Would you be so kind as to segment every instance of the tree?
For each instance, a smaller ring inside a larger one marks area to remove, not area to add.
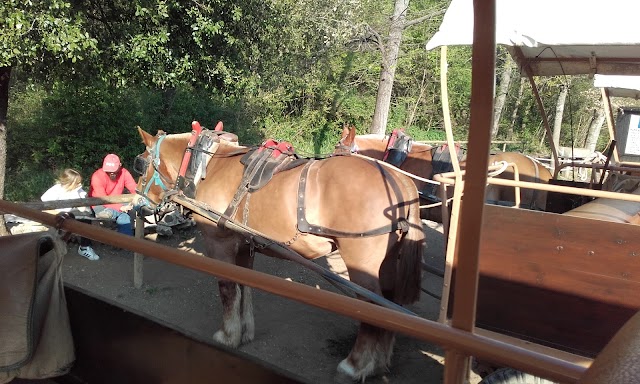
[[[560,93],[557,100],[555,109],[553,129],[553,142],[557,149],[559,147],[560,138],[562,122],[564,114],[565,103],[569,90],[569,83],[567,80],[567,84],[560,84]]]
[[[495,99],[493,119],[493,126],[491,132],[491,139],[495,140],[498,134],[501,116],[511,81],[511,77],[515,66],[515,64],[510,54],[506,53],[504,63],[502,67],[502,73],[498,87],[498,92]]]
[[[524,93],[525,83],[527,82],[527,78],[521,77],[519,83],[518,89],[516,97],[514,101],[513,109],[507,135],[507,140],[512,140],[514,136],[514,129],[517,117],[520,110],[520,106],[522,103]]]
[[[595,110],[594,115],[589,126],[585,142],[585,148],[592,152],[596,151],[596,146],[599,138],[601,129],[604,123],[606,115],[605,114],[604,108],[600,107]]]
[[[10,77],[12,68],[9,66],[0,67],[0,199],[4,199],[5,172],[5,168],[7,156],[7,133],[6,129],[7,125],[7,115],[8,109],[9,89]],[[0,235],[3,236],[8,234],[5,224],[3,215],[0,215]]]
[[[386,130],[394,81],[400,48],[402,40],[403,31],[412,26],[423,22],[433,17],[444,13],[444,10],[439,10],[412,20],[407,21],[406,19],[409,7],[409,0],[396,0],[393,13],[388,24],[388,34],[386,39],[382,38],[379,33],[371,28],[368,28],[369,35],[373,38],[381,54],[380,74],[374,114],[370,129],[370,133],[384,134]]]
[[[50,79],[58,71],[66,71],[69,65],[81,60],[94,53],[96,41],[87,34],[81,20],[73,16],[69,2],[62,0],[38,1],[4,0],[0,5],[0,20],[3,20],[3,28],[0,37],[0,104],[0,198],[4,198],[4,184],[6,171],[7,139],[7,116],[9,101],[12,68],[17,65],[30,69],[32,74],[42,79]],[[5,235],[7,231],[3,219],[0,215],[0,234]]]

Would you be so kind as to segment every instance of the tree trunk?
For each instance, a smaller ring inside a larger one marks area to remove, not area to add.
[[[395,5],[394,13],[391,19],[391,24],[388,37],[386,44],[381,42],[380,45],[382,60],[380,77],[375,109],[372,124],[370,128],[370,133],[381,134],[385,133],[388,120],[393,85],[398,57],[406,15],[409,4],[409,0],[396,0]]]
[[[600,132],[605,120],[605,113],[604,108],[598,108],[595,116],[591,122],[587,135],[585,142],[585,147],[591,151],[595,151]]]
[[[561,85],[561,90],[557,102],[555,112],[553,130],[553,142],[557,149],[559,146],[559,142],[564,111],[566,98],[567,98],[569,88],[569,84]]]
[[[523,97],[525,84],[527,79],[521,76],[518,92],[516,99],[514,103],[514,108],[512,113],[511,120],[508,130],[507,139],[512,140],[514,136],[514,128],[515,124]]]
[[[509,54],[507,54],[504,64],[497,95],[496,96],[494,105],[493,126],[491,132],[491,140],[495,140],[498,134],[499,128],[499,124],[502,112],[506,99],[511,80],[514,64],[513,60]]]
[[[7,146],[7,120],[8,108],[9,94],[10,78],[12,67],[0,67],[0,199],[4,199],[5,174],[6,172]],[[4,215],[0,214],[0,235],[4,236],[9,234],[4,219]]]

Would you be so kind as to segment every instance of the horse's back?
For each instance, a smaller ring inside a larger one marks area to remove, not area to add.
[[[312,181],[306,185],[305,194],[305,203],[307,216],[314,218],[324,225],[338,230],[363,231],[387,225],[401,217],[406,217],[408,206],[404,202],[417,200],[417,191],[412,195],[401,175],[374,161],[351,156],[339,156],[317,162],[310,167],[307,180]]]
[[[499,162],[505,162],[509,164],[514,164],[520,181],[539,183],[548,183],[553,178],[551,173],[543,164],[524,154],[517,152],[501,152],[496,154],[491,155],[489,159],[489,164],[495,164]],[[522,206],[543,210],[546,208],[547,191],[529,189],[523,188],[521,195],[521,202]],[[506,201],[515,201],[515,188],[506,186],[491,185],[487,190],[487,199],[491,200]],[[513,180],[515,172],[513,166],[509,166],[497,177],[500,178]]]
[[[520,181],[541,182],[548,183],[552,176],[551,172],[539,162],[532,158],[524,154],[517,152],[501,152],[490,156],[489,162],[490,164],[503,161],[508,163],[512,163],[516,165],[518,172]],[[504,174],[508,178],[513,179],[513,169],[508,167]]]
[[[374,161],[354,156],[336,156],[321,160],[311,160],[305,164],[274,174],[271,180],[259,189],[247,194],[237,203],[236,220],[244,221],[256,230],[268,232],[278,240],[289,240],[302,214],[307,222],[316,226],[341,231],[357,233],[388,225],[399,217],[406,217],[408,206],[407,201],[417,200],[417,192],[408,188],[400,175]],[[196,198],[217,211],[224,212],[237,194],[242,179],[243,167],[238,158],[219,159],[209,164],[210,170],[199,186]]]

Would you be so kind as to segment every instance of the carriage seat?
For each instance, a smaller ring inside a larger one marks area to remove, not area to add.
[[[622,327],[599,354],[591,365],[578,382],[580,384],[607,384],[611,383],[620,384],[633,384],[640,383],[640,312],[638,312]]]

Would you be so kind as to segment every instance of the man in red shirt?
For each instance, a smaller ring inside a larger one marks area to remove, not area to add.
[[[100,197],[118,195],[123,194],[125,189],[130,193],[135,194],[137,183],[127,169],[123,168],[118,156],[114,154],[107,154],[104,159],[102,167],[94,172],[91,178],[89,193],[89,197]],[[96,217],[101,218],[110,218],[116,221],[118,232],[129,235],[133,235],[132,219],[129,214],[132,204],[125,205],[120,203],[100,205],[93,207]]]

